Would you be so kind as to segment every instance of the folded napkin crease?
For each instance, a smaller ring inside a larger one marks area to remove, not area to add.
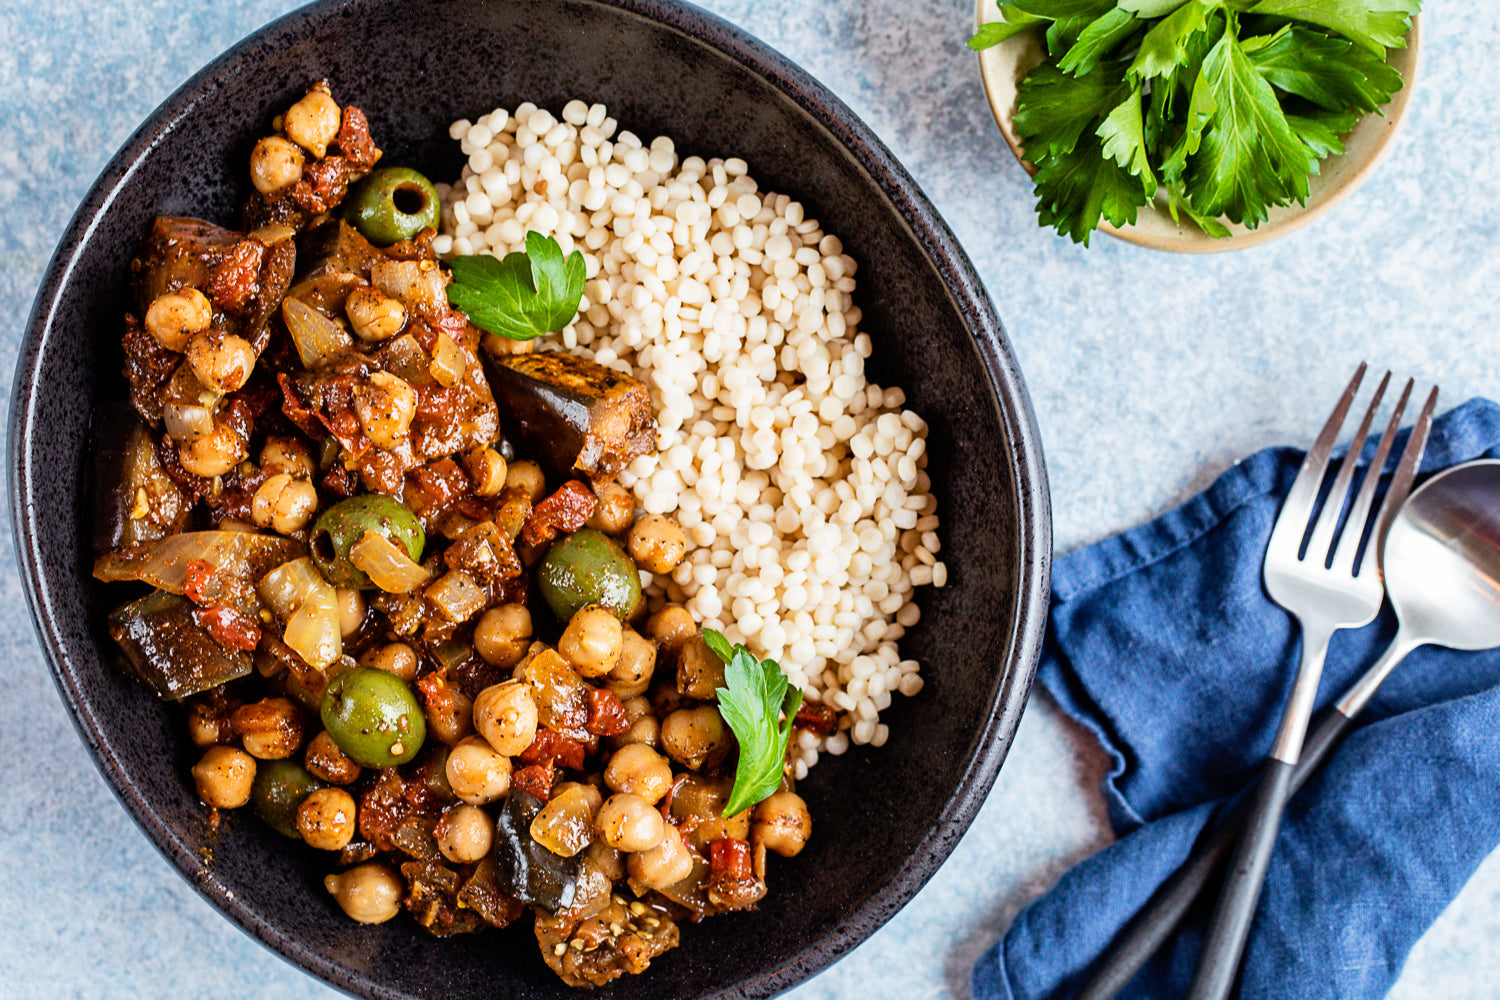
[[[977,962],[972,979],[975,1000],[1064,1000],[1080,987],[1091,964],[1188,854],[1216,811],[1254,777],[1274,738],[1301,645],[1297,621],[1264,594],[1260,568],[1272,525],[1304,453],[1279,447],[1257,453],[1225,471],[1207,490],[1157,519],[1055,561],[1049,630],[1037,678],[1064,710],[1096,736],[1113,762],[1103,789],[1118,840],[1064,875],[1056,887],[1021,912],[1001,941]],[[1500,651],[1462,652],[1423,646],[1398,667],[1328,764],[1294,799],[1284,821],[1246,954],[1240,999],[1378,998],[1387,993],[1411,947],[1500,840]],[[1423,461],[1423,474],[1474,458],[1500,455],[1500,405],[1475,399],[1436,419]],[[1370,666],[1396,630],[1388,605],[1373,625],[1335,634],[1318,694],[1321,709]],[[1120,996],[1124,1000],[1182,996],[1191,975],[1208,900]]]

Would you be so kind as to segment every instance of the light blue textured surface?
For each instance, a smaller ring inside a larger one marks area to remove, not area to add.
[[[1166,256],[1102,237],[1087,251],[1036,227],[1026,179],[994,129],[973,56],[962,45],[974,14],[968,0],[711,0],[706,6],[801,63],[873,126],[949,220],[996,301],[1029,382],[1047,453],[1060,552],[1141,521],[1207,483],[1230,460],[1269,444],[1307,440],[1358,359],[1441,382],[1446,402],[1500,393],[1500,128],[1493,97],[1500,89],[1500,12],[1494,4],[1433,4],[1423,23],[1423,68],[1406,128],[1378,173],[1327,219],[1261,248],[1204,258]],[[89,761],[57,697],[25,611],[7,527],[0,548],[0,826],[0,993],[8,997],[328,997],[336,994],[261,948],[198,898],[133,826]],[[48,258],[75,206],[115,148],[160,101],[204,63],[245,34],[296,5],[288,0],[51,0],[44,4],[0,0],[0,373],[7,404],[20,332]],[[1093,744],[1040,698],[1028,710],[1006,768],[968,836],[917,899],[851,956],[791,994],[799,999],[968,997],[968,968],[1026,902],[1109,837],[1097,790],[1102,763]],[[1500,975],[1500,858],[1493,857],[1417,949],[1392,997],[1493,1000]]]

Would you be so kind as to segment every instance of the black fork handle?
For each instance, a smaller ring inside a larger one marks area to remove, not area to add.
[[[1201,837],[1188,858],[1117,935],[1074,1000],[1110,1000],[1124,989],[1151,957],[1175,931],[1196,899],[1219,871],[1234,847],[1252,804],[1247,797],[1224,816],[1223,820]],[[1310,731],[1298,763],[1292,774],[1287,795],[1289,799],[1327,759],[1352,724],[1352,719],[1336,708],[1328,710]]]

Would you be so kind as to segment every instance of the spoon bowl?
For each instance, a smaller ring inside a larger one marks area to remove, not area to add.
[[[1443,471],[1413,492],[1392,522],[1384,543],[1382,565],[1388,594],[1406,638],[1415,644],[1418,639],[1460,650],[1477,650],[1500,646],[1500,460],[1476,460]]]

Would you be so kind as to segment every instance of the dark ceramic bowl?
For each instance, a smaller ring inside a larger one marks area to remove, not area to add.
[[[350,993],[373,997],[556,997],[569,993],[541,962],[529,932],[518,930],[437,940],[404,919],[368,928],[346,920],[320,886],[329,860],[238,812],[211,835],[186,770],[192,761],[180,714],[112,666],[104,616],[121,598],[92,583],[85,481],[92,405],[123,390],[112,344],[125,306],[126,262],[150,219],[158,213],[192,214],[233,224],[246,191],[245,165],[252,142],[311,79],[327,77],[341,100],[365,108],[389,163],[416,165],[438,179],[457,176],[463,160],[446,133],[450,121],[529,99],[556,111],[573,96],[602,102],[639,136],[670,135],[684,154],[743,156],[762,186],[798,197],[860,263],[857,300],[874,343],[873,378],[900,386],[931,426],[930,466],[940,503],[949,585],[922,595],[923,622],[903,640],[904,654],[924,662],[925,690],[890,707],[890,743],[824,759],[801,788],[815,816],[814,838],[795,860],[772,859],[771,892],[757,913],[727,915],[684,928],[682,946],[595,997],[766,997],[788,989],[851,950],[909,901],[949,854],[981,805],[1006,755],[1028,693],[1045,617],[1050,550],[1049,504],[1038,438],[1024,386],[1000,323],[967,259],[916,185],[865,125],[825,89],[781,56],[711,15],[668,0],[337,0],[313,5],[272,24],[215,61],[158,109],[109,164],[77,213],[45,277],[20,358],[11,421],[12,517],[31,606],[62,695],[103,774],[158,849],[220,911],[288,960]]]

